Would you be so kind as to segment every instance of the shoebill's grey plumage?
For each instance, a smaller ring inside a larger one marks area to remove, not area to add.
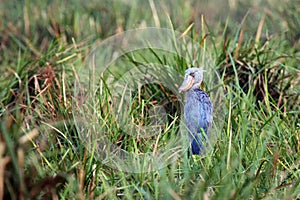
[[[192,154],[200,154],[204,152],[204,145],[206,142],[205,138],[209,138],[209,128],[211,127],[213,112],[213,107],[210,99],[207,93],[200,89],[201,84],[203,79],[203,68],[201,67],[199,68],[190,68],[185,71],[185,75],[184,80],[182,84],[179,88],[179,92],[186,92],[186,103],[184,107],[184,115],[186,127],[188,128]]]

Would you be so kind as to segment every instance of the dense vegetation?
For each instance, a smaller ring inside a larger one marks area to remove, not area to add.
[[[182,1],[146,1],[142,4],[138,1],[81,1],[77,0],[29,1],[3,1],[0,6],[0,157],[0,198],[9,199],[95,199],[115,199],[119,198],[138,199],[298,199],[300,192],[300,130],[299,114],[300,68],[300,2],[289,0],[250,1],[244,0]],[[203,65],[206,70],[203,87],[212,98],[215,108],[214,125],[211,131],[210,147],[204,155],[189,157],[185,151],[189,145],[179,139],[181,130],[183,97],[176,90],[187,67]],[[147,27],[157,27],[160,33],[172,33],[155,36],[154,31],[144,37],[139,30],[137,36],[132,32],[126,36],[128,46],[141,40],[147,48],[137,49],[125,49],[121,56],[114,60],[106,70],[100,71],[102,62],[114,53],[109,47],[113,47],[115,41],[105,39],[111,37],[119,39],[125,31],[136,29],[141,30]],[[107,143],[111,144],[108,149],[117,147],[123,149],[113,165],[101,149]],[[85,73],[93,69],[89,64],[93,52],[98,56],[96,74]],[[128,74],[147,74],[146,81],[133,81],[134,76]],[[161,161],[149,167],[148,155]],[[151,127],[155,129],[144,129],[135,135],[133,127]],[[103,143],[92,143],[100,135]],[[128,152],[130,162],[123,165]],[[176,151],[175,146],[182,145],[182,149]],[[135,88],[127,93],[127,86]]]

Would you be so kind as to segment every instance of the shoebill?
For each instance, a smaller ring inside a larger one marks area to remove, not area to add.
[[[184,80],[182,84],[179,88],[179,92],[186,92],[186,103],[184,107],[184,113],[185,123],[187,127],[189,132],[189,136],[191,143],[191,148],[192,154],[200,154],[204,152],[204,147],[206,143],[206,139],[210,137],[209,136],[208,130],[211,126],[213,113],[213,107],[210,99],[207,93],[200,89],[200,87],[203,77],[203,67],[198,68],[188,68],[185,72]]]

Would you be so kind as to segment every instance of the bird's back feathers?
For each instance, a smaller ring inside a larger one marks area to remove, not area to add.
[[[205,139],[203,138],[203,134],[206,134],[207,139],[209,136],[208,130],[211,125],[213,112],[213,107],[209,97],[206,92],[199,89],[193,89],[186,92],[185,118],[186,125],[189,130],[192,149],[192,154],[200,154],[203,150],[203,143],[205,143]]]

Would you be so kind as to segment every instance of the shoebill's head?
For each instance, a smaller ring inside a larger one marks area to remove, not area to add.
[[[184,80],[182,84],[179,88],[179,93],[193,89],[195,89],[199,88],[202,82],[203,78],[203,67],[198,67],[200,68],[190,68],[185,71],[185,75]]]

